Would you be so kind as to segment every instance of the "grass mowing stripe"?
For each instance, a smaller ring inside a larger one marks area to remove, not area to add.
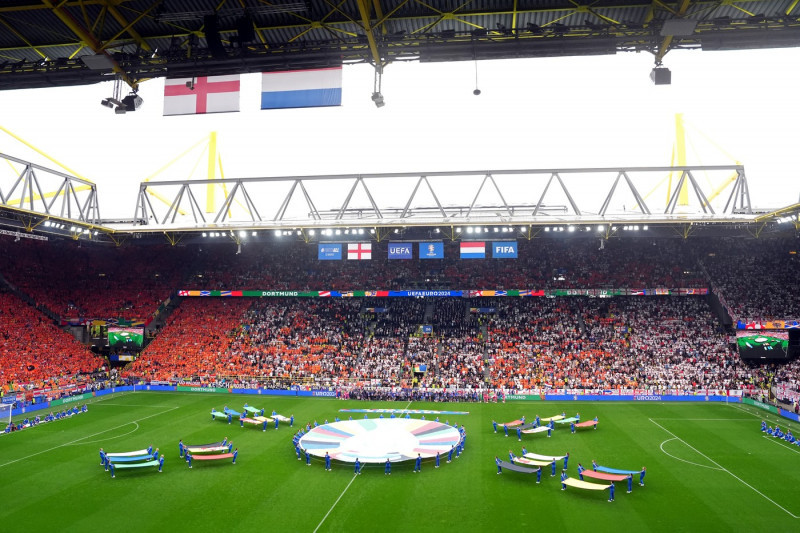
[[[342,492],[333,504],[317,526],[312,533],[316,533],[336,506],[341,499],[347,491],[353,482],[356,478],[358,474],[354,474],[350,481]]]
[[[700,455],[707,459],[710,462],[718,466],[721,470],[726,472],[730,475],[755,492],[795,519],[800,518],[796,515],[792,513],[748,483],[737,476],[730,471],[695,448],[679,437],[656,422],[650,417],[650,422],[654,424],[680,441]]]
[[[776,441],[774,437],[771,437],[767,435],[762,435],[763,438],[767,438],[770,441],[780,445],[785,448],[795,453],[800,453],[800,451],[797,450],[792,448],[791,447],[784,444],[780,440]]]
[[[82,437],[66,443],[23,457],[1,464],[0,463],[0,468],[21,461],[49,452],[65,446],[68,446],[83,440],[124,427],[131,424],[135,424],[141,421],[169,412],[178,408],[178,406],[170,409],[117,426],[106,430]]]

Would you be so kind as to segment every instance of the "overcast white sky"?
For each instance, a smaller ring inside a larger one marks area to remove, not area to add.
[[[372,69],[366,65],[344,66],[343,106],[335,108],[259,111],[260,75],[243,75],[240,113],[162,118],[163,78],[142,83],[140,93],[145,102],[137,112],[119,116],[99,103],[112,92],[111,82],[82,87],[0,92],[0,124],[99,185],[103,216],[133,216],[138,183],[213,130],[217,131],[226,177],[486,169],[555,168],[669,165],[674,138],[674,113],[683,113],[688,126],[689,164],[718,165],[744,163],[755,207],[778,207],[799,201],[800,185],[796,152],[800,146],[800,109],[795,103],[800,90],[800,49],[729,52],[672,51],[664,62],[672,70],[672,85],[655,87],[648,77],[654,61],[650,54],[622,54],[615,56],[492,61],[478,61],[478,84],[483,94],[475,97],[475,62],[388,65],[382,86],[387,106],[379,109],[371,103]],[[0,152],[52,167],[56,166],[0,131]],[[157,176],[154,180],[204,178],[205,162],[192,173],[197,157]],[[8,181],[9,167],[0,170],[0,186]]]

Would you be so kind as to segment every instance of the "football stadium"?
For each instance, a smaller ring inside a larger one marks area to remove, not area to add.
[[[325,2],[21,1],[0,7],[0,108],[24,93],[35,100],[52,91],[99,88],[103,105],[81,119],[87,152],[44,146],[0,123],[0,473],[2,531],[191,531],[226,528],[236,531],[575,531],[790,531],[800,527],[800,207],[796,180],[766,191],[741,161],[703,164],[692,153],[702,140],[680,113],[675,116],[670,165],[511,167],[487,146],[468,145],[494,165],[469,171],[448,155],[428,172],[389,164],[429,149],[421,140],[477,134],[445,121],[413,142],[391,130],[406,127],[386,119],[382,172],[336,165],[372,161],[331,124],[361,120],[344,95],[367,72],[369,113],[390,111],[394,66],[469,64],[469,95],[500,105],[479,88],[479,72],[494,60],[563,62],[627,52],[651,52],[650,84],[671,85],[668,52],[796,48],[800,29],[798,0],[759,2],[596,3],[367,1]],[[290,172],[249,171],[240,160],[279,157],[274,146],[285,149]],[[261,136],[247,100],[264,116],[293,129]],[[92,181],[73,169],[100,164],[117,181]],[[158,142],[134,138],[138,121],[162,136]],[[341,161],[321,157],[333,136]],[[234,157],[223,161],[224,134],[231,135]],[[242,111],[235,135],[223,117]],[[256,138],[264,152],[235,150]],[[361,141],[383,137],[367,127]],[[51,129],[66,127],[55,114]]]

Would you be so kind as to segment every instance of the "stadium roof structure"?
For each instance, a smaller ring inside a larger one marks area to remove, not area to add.
[[[275,0],[8,0],[0,3],[0,90],[89,84],[118,77],[135,90],[143,80],[161,77],[187,77],[330,67],[346,63],[372,63],[379,73],[386,64],[396,61],[433,62],[509,58],[613,54],[627,51],[652,53],[657,67],[671,49],[732,50],[799,46],[800,40],[799,0],[664,1],[660,0],[506,0],[457,1],[393,0]]]
[[[47,234],[64,238],[120,241],[130,237],[165,237],[173,244],[192,237],[229,237],[238,243],[240,238],[261,236],[296,237],[306,241],[337,240],[364,235],[377,240],[402,237],[420,239],[436,235],[452,239],[503,237],[532,239],[542,232],[597,232],[606,239],[622,231],[653,230],[686,237],[699,232],[719,231],[723,235],[800,231],[800,202],[775,210],[760,210],[751,206],[749,186],[742,165],[537,169],[231,178],[198,180],[142,181],[129,219],[101,218],[97,184],[6,155],[0,154],[19,174],[0,182],[0,225],[9,227],[20,238]]]

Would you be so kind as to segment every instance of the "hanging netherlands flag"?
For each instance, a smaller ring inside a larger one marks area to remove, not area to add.
[[[342,67],[319,69],[262,73],[262,86],[261,109],[278,109],[312,107],[340,106],[342,93]]]
[[[347,260],[367,260],[371,259],[371,243],[348,243]]]
[[[462,259],[485,258],[485,253],[486,251],[484,242],[461,242],[460,247],[460,256]]]
[[[228,112],[239,112],[240,75],[226,75],[224,76],[217,76],[165,79],[163,116]]]

